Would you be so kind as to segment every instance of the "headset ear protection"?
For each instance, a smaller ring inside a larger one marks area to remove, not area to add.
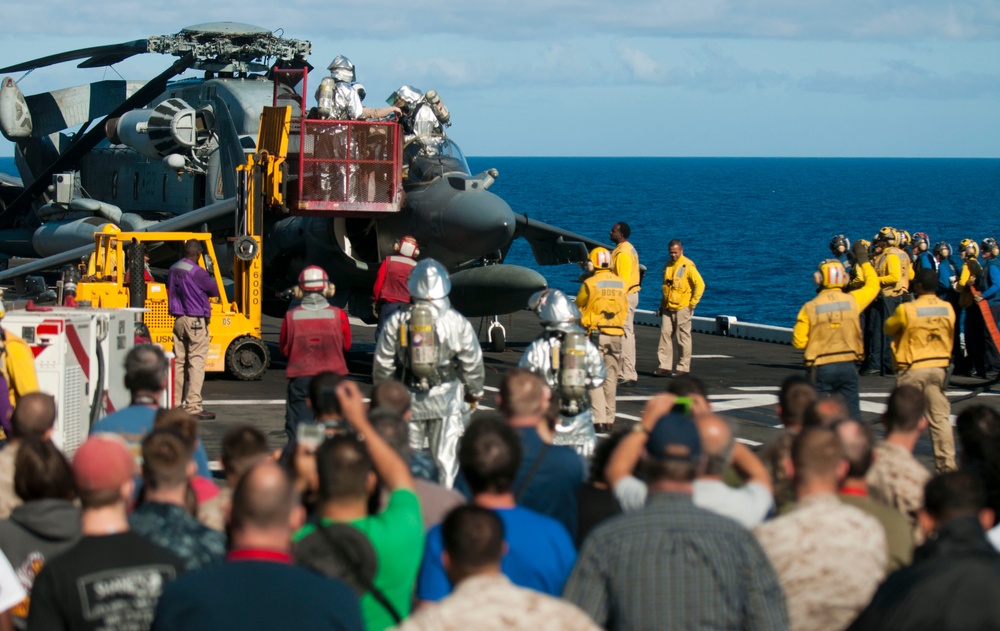
[[[327,282],[325,289],[321,293],[326,298],[331,298],[335,295],[336,289],[333,283]],[[292,297],[299,300],[303,299],[306,294],[297,284],[291,291]],[[314,291],[309,293],[315,293]]]
[[[417,241],[412,237],[406,236],[395,242],[393,247],[394,251],[409,258],[416,258],[421,253],[417,245]]]

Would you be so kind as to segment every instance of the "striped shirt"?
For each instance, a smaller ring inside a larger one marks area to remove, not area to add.
[[[564,592],[564,597],[588,613],[599,625],[619,631],[635,629],[697,629],[701,630],[788,629],[784,597],[776,573],[752,533],[734,521],[694,506],[690,494],[653,492],[645,509],[615,518],[601,525],[588,536]]]

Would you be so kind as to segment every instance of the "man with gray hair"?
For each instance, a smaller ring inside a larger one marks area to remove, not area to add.
[[[119,435],[125,440],[136,459],[136,463],[141,463],[141,443],[146,434],[152,430],[155,417],[168,382],[169,370],[169,363],[163,351],[158,347],[151,344],[140,344],[131,349],[126,356],[124,384],[131,394],[131,405],[109,415],[91,425],[90,434],[103,433],[114,433]],[[208,459],[203,445],[199,439],[194,456],[199,475],[210,478],[212,474],[208,466]]]

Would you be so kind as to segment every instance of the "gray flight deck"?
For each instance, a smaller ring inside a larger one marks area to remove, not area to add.
[[[803,374],[800,352],[787,345],[696,332],[694,336],[692,372],[706,383],[714,409],[732,419],[739,439],[752,446],[768,441],[775,431],[777,391],[782,379],[793,374]],[[265,432],[274,448],[285,443],[283,430],[285,389],[284,361],[277,349],[281,320],[264,317],[264,337],[274,356],[270,370],[260,382],[242,382],[220,375],[208,375],[204,387],[205,408],[218,414],[216,420],[201,423],[202,435],[211,460],[218,460],[220,440],[227,427],[238,422],[250,422]],[[637,387],[618,389],[618,424],[629,424],[640,416],[644,401],[667,386],[668,379],[654,377],[659,328],[639,325],[636,330],[639,379]],[[487,392],[481,406],[493,408],[496,389],[505,370],[517,365],[524,348],[542,329],[533,313],[525,311],[500,318],[507,331],[507,350],[501,353],[484,351]],[[361,383],[362,391],[367,394],[371,387],[371,358],[374,345],[374,326],[367,326],[352,318],[354,345],[348,355],[349,376]],[[953,378],[948,394],[955,414],[971,404],[987,404],[1000,410],[1000,386],[977,379]],[[861,403],[864,420],[875,424],[895,381],[889,377],[865,376],[860,379]],[[929,439],[925,436],[917,446],[917,454],[928,467],[932,463]],[[471,321],[485,341],[488,323],[477,318]],[[695,328],[714,330],[714,321],[699,318]],[[655,322],[654,316],[640,314],[636,321]],[[730,331],[740,335],[745,331],[731,325]]]

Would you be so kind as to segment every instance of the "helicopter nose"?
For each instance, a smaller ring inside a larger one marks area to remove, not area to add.
[[[501,198],[487,191],[461,193],[452,199],[442,223],[445,224],[450,248],[470,259],[479,258],[490,254],[504,247],[512,239],[515,228],[515,217],[509,205]]]

